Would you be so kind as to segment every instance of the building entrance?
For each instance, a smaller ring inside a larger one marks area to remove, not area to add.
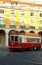
[[[0,30],[0,47],[4,47],[5,45],[5,31],[4,30]]]

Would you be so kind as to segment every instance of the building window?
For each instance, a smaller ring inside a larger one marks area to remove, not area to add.
[[[40,24],[42,24],[42,20],[40,20]]]
[[[31,26],[28,28],[32,29],[35,29],[35,26]]]
[[[10,21],[10,25],[14,25],[14,21]]]
[[[12,8],[11,10],[11,14],[14,14],[14,10]]]
[[[21,15],[24,15],[24,13],[21,13]]]
[[[21,11],[21,17],[23,15],[24,17],[25,13],[24,11],[23,11]]]
[[[34,13],[32,11],[30,15],[33,16],[34,16]]]
[[[38,26],[40,27],[38,28],[42,30],[42,26]]]
[[[40,17],[42,17],[42,13],[40,13]]]
[[[0,17],[0,24],[2,24],[3,26],[4,22],[4,17]]]
[[[0,13],[4,13],[4,10],[2,9],[0,9]]]

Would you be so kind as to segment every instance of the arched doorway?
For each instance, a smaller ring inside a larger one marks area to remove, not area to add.
[[[15,35],[19,35],[19,31],[14,30],[10,30],[9,33],[8,37],[9,35],[8,39],[8,44],[10,40],[10,35],[13,35],[11,36],[12,38],[11,39],[13,40],[13,36]]]
[[[5,45],[5,31],[4,30],[0,30],[0,47],[4,47]]]
[[[25,33],[24,29],[23,31],[22,29],[19,33],[19,34],[24,35]]]
[[[30,33],[36,33],[34,31],[30,31]]]
[[[41,38],[41,44],[42,42],[42,31],[41,31],[37,34],[40,34]]]
[[[16,35],[19,34],[19,31],[14,30],[10,30],[9,33],[9,35],[12,34]]]

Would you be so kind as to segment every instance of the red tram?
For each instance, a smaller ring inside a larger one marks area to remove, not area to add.
[[[41,38],[39,34],[32,33],[24,32],[26,33],[22,32],[22,34],[20,31],[20,33],[16,31],[11,31],[11,33],[9,35],[9,50],[14,50],[12,49],[17,50],[23,49],[21,50],[26,49],[27,49],[31,50],[36,49],[34,50],[39,49],[41,48]]]

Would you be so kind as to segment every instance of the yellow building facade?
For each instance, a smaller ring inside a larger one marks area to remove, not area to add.
[[[39,8],[36,10],[35,7],[30,7],[30,8],[27,8],[26,6],[14,6],[14,8],[11,7],[6,7],[6,6],[2,7],[2,6],[0,6],[0,13],[1,15],[0,15],[0,19],[1,21],[0,21],[0,25],[4,25],[6,28],[10,28],[11,25],[15,25],[16,27],[21,28],[22,24],[25,26],[25,28],[29,28],[30,26],[34,26],[35,27],[35,29],[39,29],[41,27],[42,28],[42,10],[39,9]],[[34,9],[31,9],[31,8],[34,8]],[[34,9],[35,9],[35,10]]]
[[[16,3],[18,2],[13,2],[15,3],[14,5],[11,1],[11,4],[10,2],[6,2],[4,3],[0,3],[1,4],[0,7],[0,46],[5,45],[3,46],[8,46],[9,32],[12,30],[18,30],[19,31],[24,30],[29,32],[32,31],[36,33],[38,33],[42,32],[42,4],[36,4],[32,3],[33,4],[29,3],[24,2],[26,3],[20,2]],[[9,5],[9,6],[8,7],[8,5]],[[31,5],[32,5],[32,6],[31,7]]]

